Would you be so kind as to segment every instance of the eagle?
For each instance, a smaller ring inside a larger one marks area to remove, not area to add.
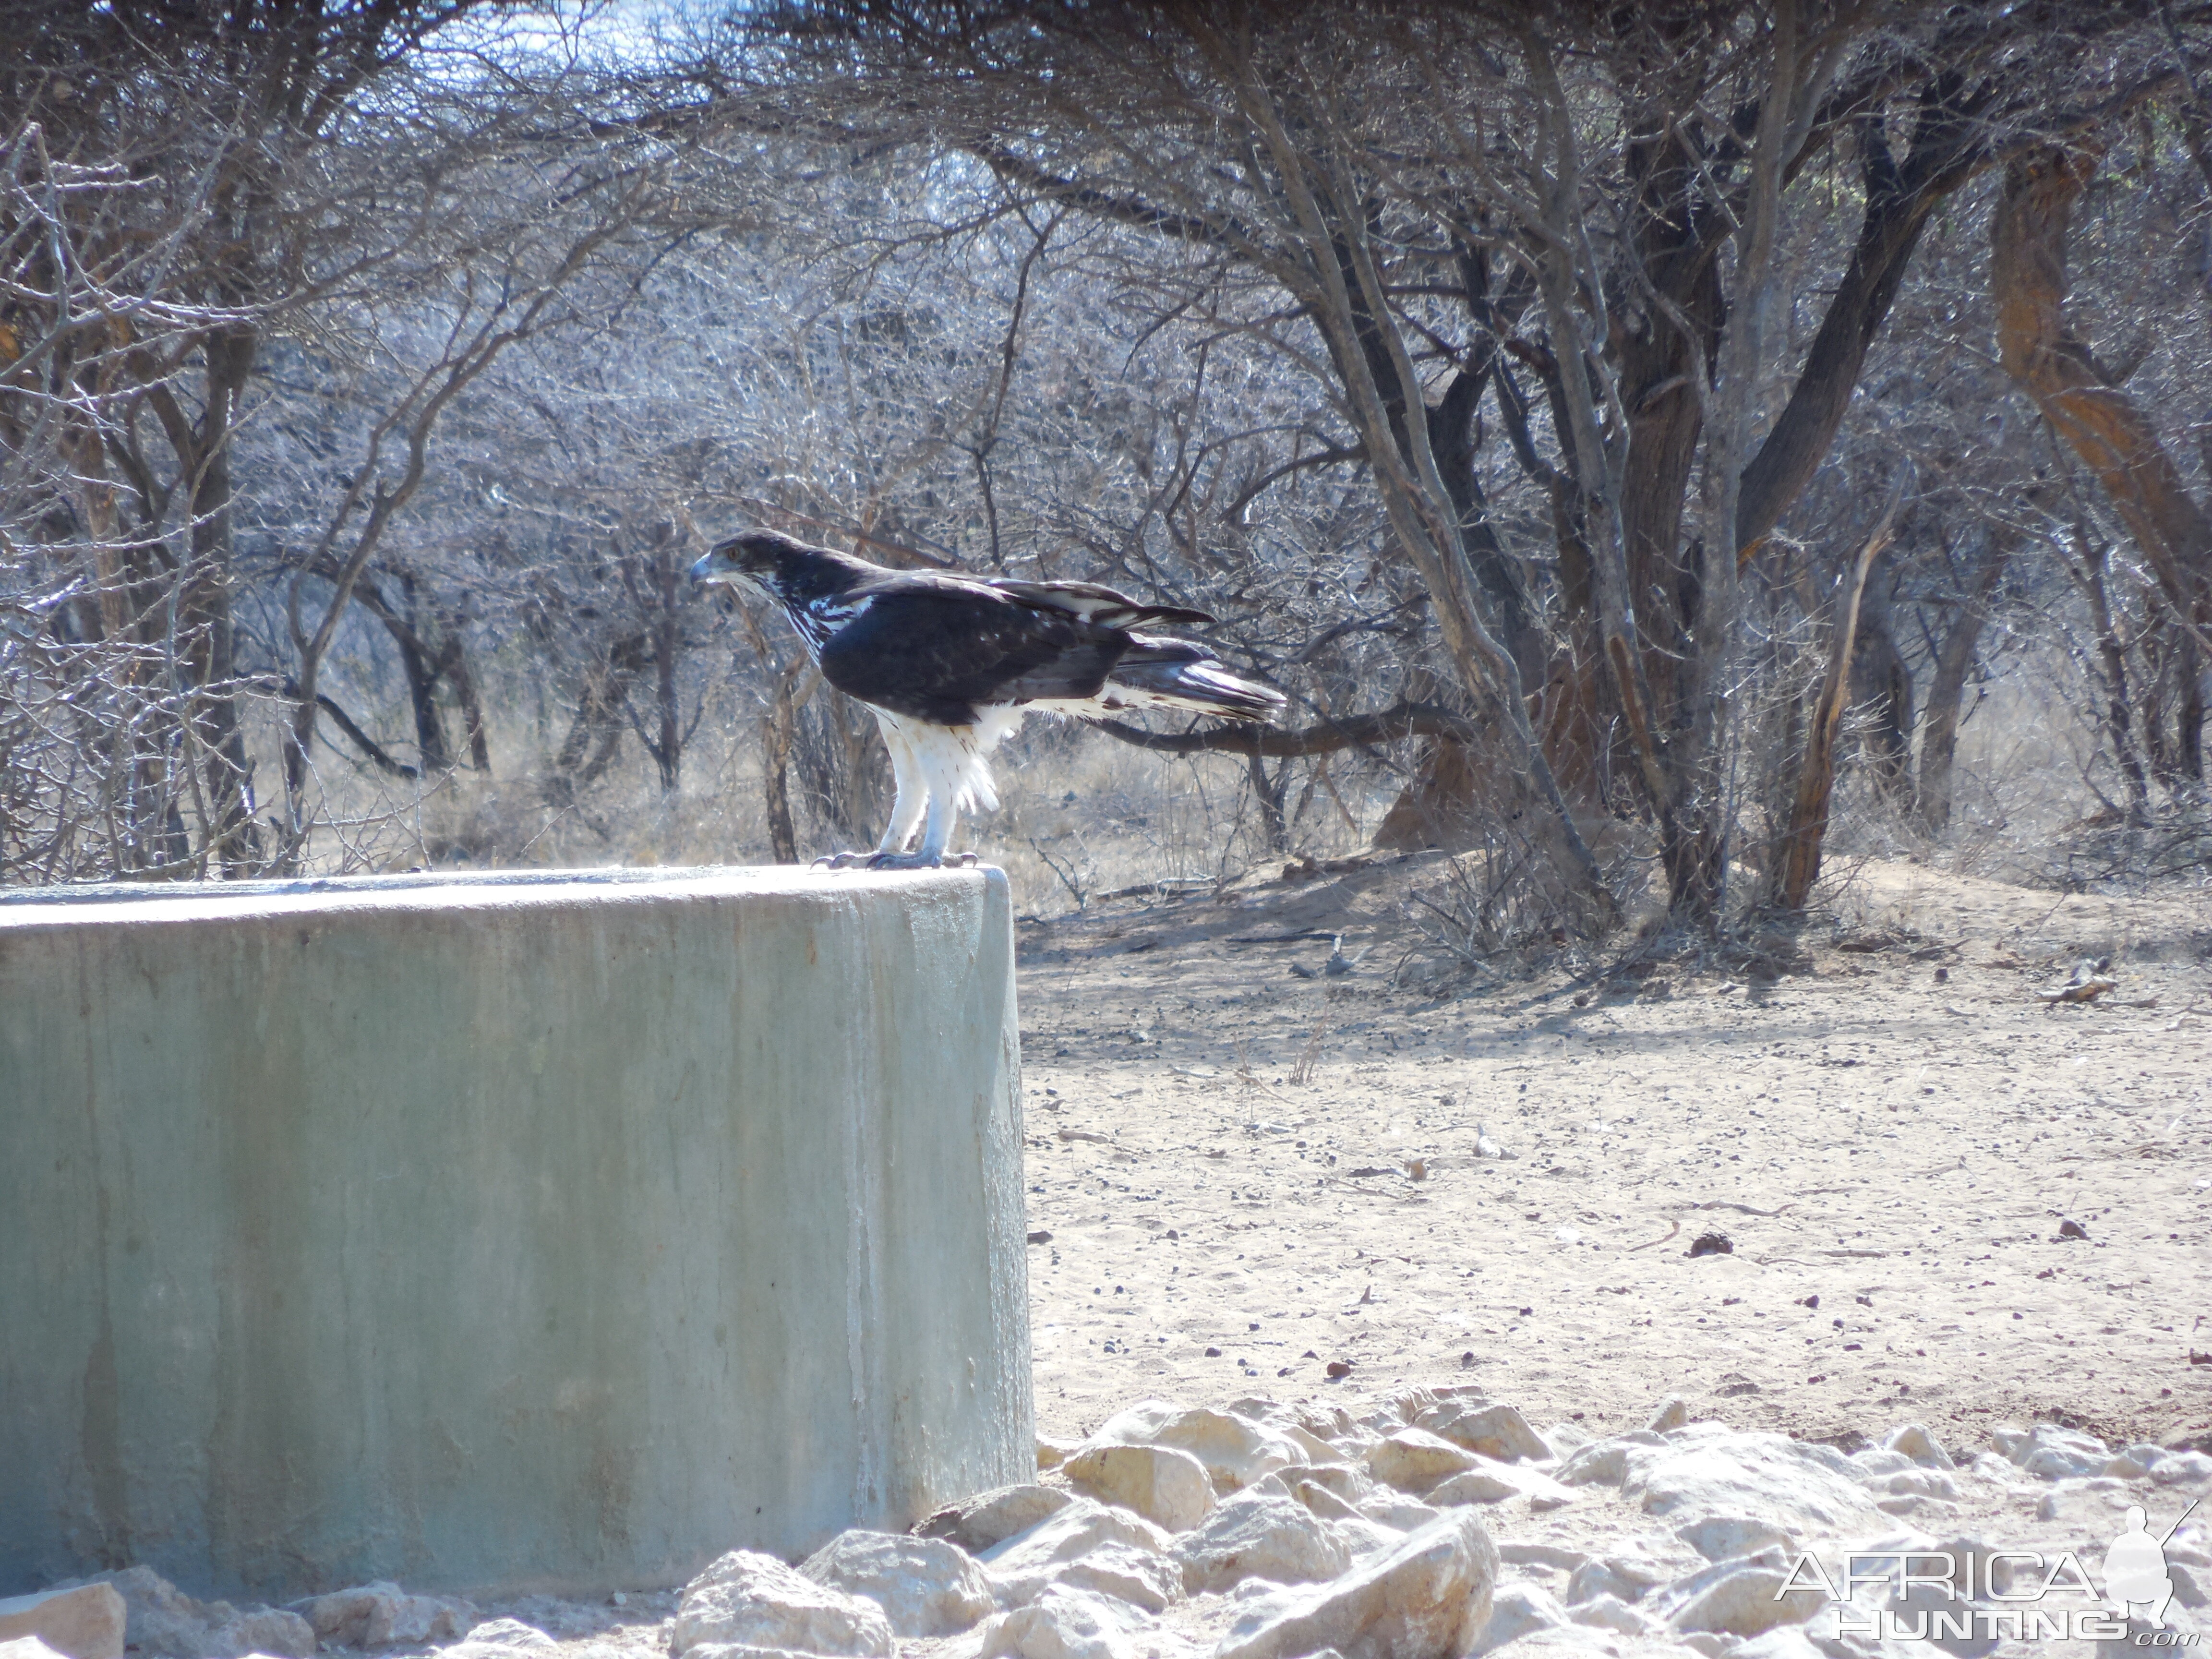
[[[1203,626],[1216,620],[1203,611],[1143,603],[1099,584],[977,578],[951,572],[896,570],[763,529],[721,541],[691,568],[695,582],[734,585],[781,605],[826,682],[873,711],[892,763],[896,794],[887,829],[866,864],[873,869],[940,866],[961,811],[997,807],[988,757],[1033,711],[1096,719],[1127,711],[1173,708],[1246,722],[1271,722],[1287,701],[1279,692],[1225,672],[1214,653],[1195,641],[1141,630],[1154,625]],[[842,853],[824,861],[841,867],[863,859]],[[918,826],[921,844],[908,850]]]

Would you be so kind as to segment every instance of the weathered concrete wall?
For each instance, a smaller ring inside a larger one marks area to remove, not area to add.
[[[902,1525],[939,1502],[1033,1469],[1011,910],[1003,875],[732,870],[140,888],[57,902],[0,902],[0,1595],[105,1565],[144,1561],[189,1589],[276,1598],[385,1576],[422,1589],[593,1590],[671,1583],[731,1547],[797,1553],[848,1524]]]

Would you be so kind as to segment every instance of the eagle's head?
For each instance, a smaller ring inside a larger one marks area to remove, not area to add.
[[[755,529],[720,542],[694,564],[690,572],[694,582],[737,584],[780,601],[787,599],[803,566],[818,555],[817,550],[774,531]]]

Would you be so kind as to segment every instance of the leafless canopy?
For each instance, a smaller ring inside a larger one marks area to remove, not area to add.
[[[1960,727],[1999,653],[2054,653],[2091,710],[2081,777],[2136,826],[2196,809],[2212,580],[2201,430],[2212,161],[2200,101],[2212,14],[2153,3],[1524,4],[792,3],[683,14],[648,37],[633,20],[441,5],[58,9],[21,3],[3,21],[27,46],[0,69],[0,861],[7,879],[274,872],[378,863],[441,792],[476,815],[454,844],[515,857],[564,815],[607,829],[602,799],[633,737],[666,802],[711,707],[758,755],[768,848],[866,836],[884,803],[872,734],[761,618],[703,605],[682,579],[700,535],[749,518],[900,562],[1104,580],[1224,617],[1215,644],[1292,695],[1297,718],[1275,733],[1113,728],[1154,752],[1237,757],[1268,844],[1288,848],[1317,789],[1353,825],[1337,781],[1398,788],[1382,844],[1482,844],[1505,825],[1563,905],[1602,926],[1649,866],[1678,919],[1706,928],[1743,902],[1804,905],[1850,769],[1911,834],[1948,833]]]

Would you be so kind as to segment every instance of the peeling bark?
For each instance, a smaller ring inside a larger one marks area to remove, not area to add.
[[[1900,478],[1881,521],[1860,550],[1839,599],[1841,608],[1824,683],[1811,714],[1793,804],[1778,856],[1772,867],[1769,892],[1772,902],[1783,910],[1802,911],[1819,876],[1834,781],[1836,743],[1848,695],[1849,666],[1853,653],[1862,596],[1873,561],[1887,544],[1903,495],[1904,479]]]
[[[2098,151],[2048,146],[2028,153],[2008,164],[1993,222],[1992,293],[1996,312],[2000,361],[2006,373],[2032,397],[2052,428],[2093,471],[2155,574],[2159,587],[2175,612],[2201,626],[2212,621],[2212,521],[2192,496],[2142,406],[2104,375],[2086,343],[2070,331],[2063,309],[2069,289],[2068,236],[2072,210],[2101,158]]]

